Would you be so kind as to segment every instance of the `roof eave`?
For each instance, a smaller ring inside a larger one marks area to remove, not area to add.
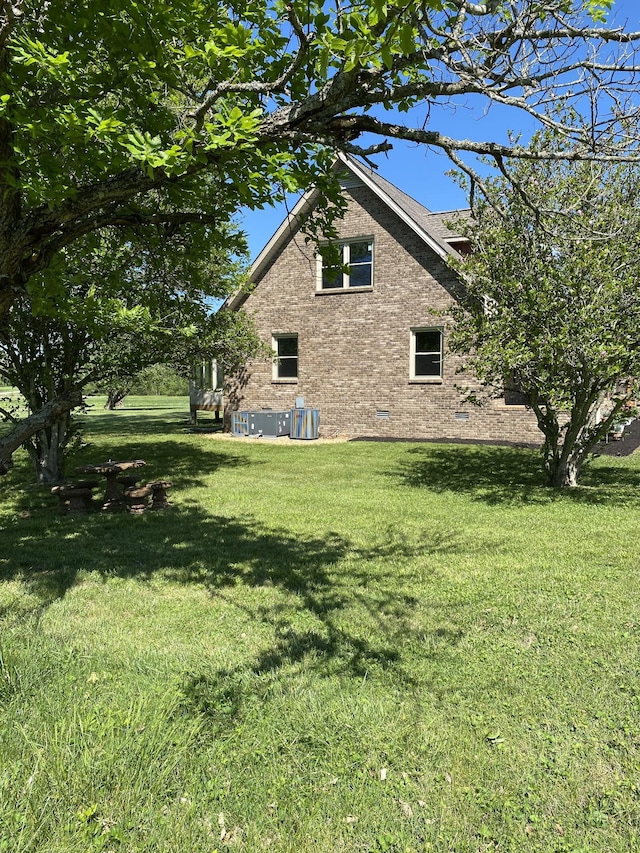
[[[353,171],[371,191],[381,198],[388,207],[403,221],[442,259],[446,261],[451,257],[458,257],[458,252],[447,244],[438,240],[423,228],[379,186],[369,177],[366,170],[355,159],[346,157],[343,153],[339,153],[338,158]]]

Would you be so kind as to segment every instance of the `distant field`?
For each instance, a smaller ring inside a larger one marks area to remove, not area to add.
[[[20,393],[16,389],[9,386],[4,386],[0,385],[0,409],[11,410],[21,398]],[[0,412],[0,437],[11,429],[11,423],[5,419]]]
[[[154,514],[61,517],[49,491],[35,488],[24,455],[4,481],[0,511],[0,852],[15,853],[278,851],[282,853],[425,853],[629,853],[640,849],[640,570],[637,554],[640,456],[606,456],[593,462],[580,489],[560,495],[543,487],[537,454],[526,450],[419,443],[243,441],[217,437],[212,417],[191,430],[186,398],[129,398],[122,410],[106,413],[97,397],[84,419],[84,445],[71,456],[69,468],[106,459],[144,458],[144,479],[167,477],[173,482],[171,510]]]

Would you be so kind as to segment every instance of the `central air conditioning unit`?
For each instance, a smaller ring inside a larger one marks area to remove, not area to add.
[[[259,436],[272,437],[289,436],[293,439],[317,439],[319,435],[319,409],[298,408],[289,410],[236,411],[231,413],[231,431],[234,436]]]
[[[248,417],[248,435],[261,435],[273,437],[286,436],[290,435],[290,429],[291,419],[290,410],[281,411],[271,410],[265,410],[261,411],[250,411],[247,413]]]
[[[291,411],[291,428],[290,435],[291,439],[317,439],[319,436],[319,409],[297,408]]]

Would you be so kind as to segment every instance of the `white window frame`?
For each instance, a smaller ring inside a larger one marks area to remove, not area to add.
[[[444,331],[443,327],[435,326],[423,326],[419,327],[412,327],[410,331],[410,381],[414,382],[429,383],[441,383],[443,379],[444,351]],[[437,351],[440,361],[440,369],[438,374],[420,374],[416,373],[416,356],[420,354],[436,354]],[[439,351],[435,350],[423,353],[418,353],[416,344],[417,334],[425,332],[436,332],[439,334],[440,346]]]
[[[275,355],[272,367],[272,380],[275,382],[294,383],[298,383],[299,367],[299,337],[297,333],[279,333],[272,335],[272,345]],[[295,339],[296,343],[296,353],[295,357],[296,365],[296,376],[280,376],[280,368],[282,359],[293,359],[295,356],[279,356],[279,342],[286,339]]]
[[[364,236],[356,238],[337,241],[337,248],[341,251],[342,264],[346,267],[351,267],[351,245],[365,243],[371,245],[371,261],[366,264],[371,267],[370,283],[366,285],[350,285],[351,276],[349,272],[342,272],[342,282],[334,287],[323,287],[323,272],[324,264],[322,254],[318,251],[317,258],[317,281],[316,290],[320,293],[353,292],[369,291],[373,289],[374,277],[374,259],[375,247],[373,237]],[[352,266],[364,265],[356,263]]]

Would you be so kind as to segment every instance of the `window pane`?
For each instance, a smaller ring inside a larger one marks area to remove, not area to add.
[[[322,261],[322,273],[320,285],[320,289],[341,289],[345,287],[370,287],[372,283],[372,269],[373,241],[360,240],[362,241],[341,243],[330,246],[321,247],[319,251]],[[338,266],[335,261],[338,254],[344,262],[344,266]]]
[[[294,337],[278,338],[278,357],[289,356],[297,356],[298,350],[298,340]]]
[[[441,345],[441,332],[437,330],[432,330],[428,331],[415,332],[415,343],[416,353],[440,353]]]
[[[322,275],[322,288],[326,289],[342,287],[343,283],[342,276],[342,271],[340,268],[332,267],[323,268]]]
[[[362,263],[366,262],[371,263],[372,259],[372,243],[368,242],[349,243],[349,249],[350,253],[349,260],[352,263]]]
[[[366,287],[371,285],[371,264],[363,264],[350,267],[349,286],[352,287]]]
[[[278,356],[277,373],[277,378],[296,378],[298,375],[298,340],[297,336],[284,336],[277,338],[277,352]]]
[[[295,378],[298,374],[298,361],[297,357],[286,357],[282,358],[278,366],[278,374],[279,378]]]
[[[430,354],[426,355],[416,354],[415,361],[415,376],[440,376],[441,370],[440,365],[441,363],[439,354]]]

